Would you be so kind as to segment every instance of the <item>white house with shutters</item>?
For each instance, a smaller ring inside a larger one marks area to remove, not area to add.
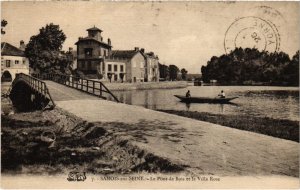
[[[9,82],[14,80],[16,76],[17,73],[22,73],[29,74],[29,62],[28,58],[26,58],[23,50],[22,50],[24,46],[24,42],[22,41],[21,40],[20,47],[22,48],[18,48],[6,42],[2,42],[1,45],[1,82]]]

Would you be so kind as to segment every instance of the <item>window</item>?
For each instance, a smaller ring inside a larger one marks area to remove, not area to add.
[[[105,58],[107,55],[106,54],[106,50],[104,50],[104,54]]]
[[[133,62],[133,67],[136,67],[136,62]]]
[[[93,49],[91,48],[85,48],[84,50],[86,58],[87,57],[91,57],[92,55],[92,53]]]
[[[15,64],[19,64],[19,60],[15,60]]]
[[[117,65],[114,65],[114,71],[117,72]]]
[[[6,60],[6,67],[10,67],[10,60]]]
[[[108,71],[112,71],[112,65],[110,64],[108,64]]]
[[[26,62],[27,61],[23,60],[23,64],[26,64]]]
[[[144,62],[141,62],[140,64],[140,68],[144,68]]]
[[[120,67],[120,71],[123,72],[124,72],[124,66],[122,64]]]

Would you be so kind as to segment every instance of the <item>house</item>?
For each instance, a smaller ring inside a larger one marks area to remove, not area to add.
[[[29,74],[29,62],[28,58],[25,57],[24,51],[6,42],[2,42],[1,45],[1,81],[4,82],[9,82],[15,79],[17,73],[20,73]],[[25,44],[22,40],[20,43],[20,48],[24,48]]]
[[[159,81],[159,74],[158,57],[152,52],[148,53],[144,53],[144,49],[139,50],[138,46],[132,50],[112,50],[111,40],[108,37],[107,43],[104,42],[101,34],[102,30],[94,26],[94,27],[87,29],[88,33],[88,36],[84,38],[80,37],[76,43],[77,47],[77,53],[75,57],[73,49],[69,50],[69,60],[73,60],[73,69],[80,71],[88,78],[99,78],[107,81],[120,82],[134,82],[155,81]]]
[[[126,60],[117,59],[115,56],[114,58],[110,59],[106,59],[104,65],[105,63],[105,68],[103,78],[106,80],[108,80],[116,82],[120,82],[127,81],[126,70]]]
[[[145,57],[146,64],[145,75],[145,81],[150,82],[159,82],[159,61],[158,56],[156,56],[153,52],[145,53],[144,53],[144,49],[141,49],[141,50]]]
[[[105,61],[105,66],[108,70],[105,70],[106,74],[106,77],[112,75],[112,79],[115,81],[121,80],[119,76],[120,74],[124,72],[124,78],[123,80],[127,82],[144,82],[145,76],[145,71],[146,65],[145,58],[143,54],[139,49],[137,46],[134,50],[113,50],[110,55]]]
[[[110,56],[112,46],[111,45],[111,41],[108,37],[107,43],[104,42],[101,34],[102,30],[94,26],[94,27],[87,29],[88,33],[88,36],[84,38],[80,37],[76,43],[77,47],[77,71],[81,71],[85,74],[102,74],[105,69],[104,61],[106,57]]]

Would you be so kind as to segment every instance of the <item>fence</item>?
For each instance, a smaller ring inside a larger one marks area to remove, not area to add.
[[[50,94],[45,82],[40,80],[41,79],[36,78],[32,76],[27,75],[23,73],[20,73],[16,75],[16,79],[13,81],[12,86],[19,80],[23,80],[25,82],[34,90],[42,95],[46,98],[48,98],[52,103],[54,108],[55,104]]]
[[[41,75],[36,75],[37,77],[42,79],[45,80],[51,80],[58,83],[83,91],[96,96],[100,97],[104,99],[108,99],[103,94],[107,94],[113,97],[113,98],[116,102],[120,102],[119,101],[114,95],[102,82],[94,80],[80,78],[78,77],[74,77],[69,75],[57,74],[45,74],[47,75],[39,76]]]

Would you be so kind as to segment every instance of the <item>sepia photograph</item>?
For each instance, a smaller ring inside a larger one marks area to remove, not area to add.
[[[299,60],[300,38],[300,3],[278,1],[76,1],[1,1],[1,189],[200,189],[299,189]]]

